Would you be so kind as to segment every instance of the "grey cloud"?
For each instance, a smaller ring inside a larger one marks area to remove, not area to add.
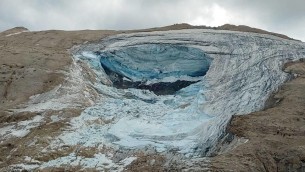
[[[263,0],[250,1],[238,0],[232,0],[230,1],[225,1],[222,4],[225,8],[233,12],[242,14],[243,17],[247,17],[251,19],[251,22],[245,24],[251,25],[251,23],[268,30],[272,31],[286,34],[297,39],[305,40],[305,33],[302,31],[305,27],[305,0],[267,0],[269,1]]]
[[[254,1],[234,0],[217,0],[213,1],[203,0],[106,0],[43,0],[45,1],[37,0],[0,0],[0,31],[16,26],[25,26],[32,30],[61,29],[69,30],[86,29],[132,29],[154,27],[168,25],[176,23],[191,22],[196,19],[200,19],[202,25],[209,25],[215,20],[212,15],[210,10],[215,4],[224,9],[231,17],[223,21],[235,24],[243,24],[282,33],[295,38],[305,40],[305,33],[302,31],[305,26],[305,0],[295,0],[291,1],[287,0],[258,0]]]

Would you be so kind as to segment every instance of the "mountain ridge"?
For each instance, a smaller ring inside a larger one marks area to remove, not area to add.
[[[166,26],[157,27],[144,29],[128,30],[118,30],[116,31],[128,32],[126,33],[133,32],[142,32],[161,31],[172,30],[191,29],[203,29],[222,30],[237,31],[242,32],[246,32],[264,34],[271,35],[286,39],[300,41],[300,40],[292,38],[286,35],[265,30],[245,25],[240,25],[226,24],[215,27],[202,25],[193,25],[186,23],[177,23],[179,24],[174,24]],[[20,26],[16,27],[0,32],[0,34],[10,34],[18,32],[23,32],[28,31],[30,30],[24,27]],[[110,29],[109,31],[115,31]],[[50,31],[48,30],[47,30],[45,31]]]
[[[248,26],[244,25],[240,25],[226,24],[220,26],[214,27],[202,25],[191,25],[187,23],[178,23],[180,24],[175,24],[162,27],[151,28],[145,29],[135,30],[138,31],[155,31],[159,30],[163,31],[170,30],[192,29],[203,29],[222,30],[236,31],[243,32],[249,32],[253,33],[266,34],[275,36],[286,39],[292,40],[296,40],[298,39],[294,39],[283,34],[271,32],[261,29]]]

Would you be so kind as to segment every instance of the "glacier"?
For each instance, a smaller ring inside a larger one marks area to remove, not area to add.
[[[116,150],[123,150],[127,152],[132,150],[143,151],[151,148],[158,152],[170,152],[175,151],[189,157],[210,156],[216,149],[216,145],[220,138],[224,136],[226,127],[232,115],[242,115],[263,109],[267,99],[274,92],[286,81],[293,76],[281,70],[285,62],[298,60],[305,57],[305,43],[298,41],[288,40],[269,35],[250,33],[196,29],[191,30],[161,31],[121,34],[107,37],[98,42],[79,45],[72,49],[74,61],[85,63],[94,71],[97,81],[91,84],[101,96],[94,104],[83,111],[80,116],[72,119],[70,128],[59,136],[52,145],[80,145],[88,147],[101,146]],[[177,83],[187,82],[176,89],[165,94],[158,94],[150,87],[159,87],[166,90],[172,87],[171,83]]]

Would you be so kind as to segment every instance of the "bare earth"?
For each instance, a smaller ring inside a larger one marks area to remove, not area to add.
[[[243,116],[234,116],[228,128],[228,132],[232,133],[237,138],[249,139],[246,143],[240,145],[233,149],[212,158],[210,167],[211,171],[305,171],[305,62],[286,64],[285,71],[296,74],[294,79],[284,84],[279,91],[271,97],[266,109],[262,111]],[[37,115],[31,112],[22,112],[18,113],[12,110],[22,106],[28,101],[30,96],[43,93],[52,89],[56,86],[65,82],[65,75],[72,63],[68,49],[75,45],[81,44],[87,41],[97,41],[104,37],[120,33],[124,31],[59,31],[53,30],[49,31],[29,32],[24,28],[19,27],[0,33],[0,129],[7,123],[17,122],[29,119]],[[59,134],[61,129],[66,126],[66,122],[72,117],[80,114],[84,107],[66,109],[60,112],[56,111],[48,111],[44,112],[46,116],[56,113],[66,114],[66,120],[39,126],[38,128],[33,128],[26,137],[9,139],[0,142],[0,170],[12,164],[22,163],[26,155],[41,161],[45,161],[69,154],[76,147],[70,147],[63,151],[44,153],[40,153],[51,138]],[[182,167],[175,163],[165,169],[162,167],[163,157],[158,155],[142,155],[125,170],[134,171],[181,171]],[[225,24],[222,29],[231,30],[251,31],[265,34],[269,32],[258,30],[252,30],[244,26],[239,27]],[[193,28],[189,25],[183,24],[140,31],[148,31]],[[79,150],[85,156],[92,156],[95,150]],[[30,148],[26,146],[31,140],[40,138],[34,147]],[[44,171],[76,171],[80,169],[47,169]],[[156,162],[151,165],[152,158]],[[278,35],[289,39],[285,35]]]

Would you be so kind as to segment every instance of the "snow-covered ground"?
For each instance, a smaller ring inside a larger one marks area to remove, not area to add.
[[[41,163],[40,161],[34,160],[29,157],[25,157],[25,161],[31,162],[28,164],[16,164],[11,166],[10,169],[13,171],[21,171],[25,169],[31,171],[37,170],[38,169],[59,167],[66,166],[79,166],[83,168],[92,169],[99,171],[123,171],[126,166],[136,159],[136,157],[130,157],[126,158],[119,162],[114,162],[109,158],[112,158],[104,154],[99,153],[95,154],[92,158],[88,158],[80,156],[78,156],[74,153],[72,153],[67,156],[61,157],[54,160],[48,161],[50,162]]]
[[[126,148],[143,148],[149,145],[153,146],[159,151],[165,151],[171,149],[175,149],[179,148],[179,150],[186,153],[193,152],[197,145],[196,142],[197,137],[196,128],[201,125],[204,121],[208,121],[210,117],[198,111],[196,112],[197,108],[196,93],[199,91],[197,87],[203,83],[199,82],[180,91],[178,95],[157,96],[151,92],[146,90],[129,89],[123,90],[118,90],[112,87],[107,88],[108,91],[119,92],[119,95],[103,98],[94,106],[87,108],[79,117],[75,118],[71,121],[73,128],[69,129],[73,131],[66,132],[60,136],[61,145],[80,145],[91,147],[98,145],[120,145]],[[104,85],[98,88],[103,90]]]
[[[26,30],[24,31],[13,33],[6,35],[5,36],[7,37],[16,35],[26,32],[30,32]]]
[[[6,139],[13,137],[23,137],[30,133],[30,129],[37,127],[38,127],[43,120],[43,117],[39,115],[36,116],[29,120],[21,121],[17,123],[11,123],[8,125],[2,128],[0,128],[0,142]]]

